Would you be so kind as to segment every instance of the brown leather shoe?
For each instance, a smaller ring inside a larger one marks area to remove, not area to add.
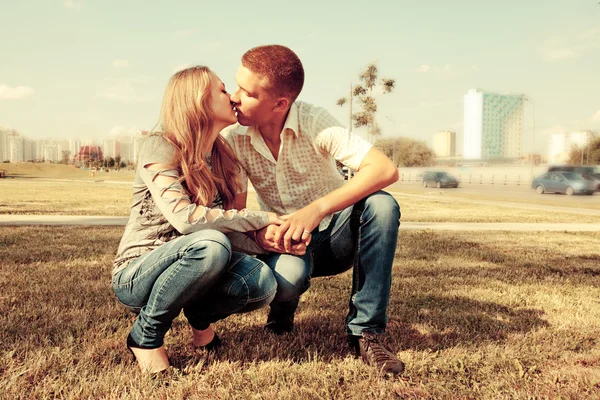
[[[349,342],[351,347],[355,349],[357,358],[359,355],[366,364],[376,367],[381,373],[396,375],[402,374],[405,368],[405,364],[386,348],[380,341],[380,335],[363,331],[362,336],[349,336]]]

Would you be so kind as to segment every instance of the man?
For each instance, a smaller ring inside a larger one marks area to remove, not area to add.
[[[272,45],[253,48],[244,54],[236,76],[237,88],[231,99],[237,110],[239,123],[222,132],[232,146],[242,165],[242,181],[247,185],[248,177],[255,188],[261,209],[280,213],[285,222],[279,226],[270,226],[256,233],[255,239],[264,249],[275,252],[262,258],[273,270],[278,283],[278,291],[273,301],[265,328],[275,333],[290,332],[293,328],[293,318],[301,294],[308,289],[311,277],[333,275],[353,268],[353,285],[346,325],[350,344],[365,362],[387,373],[398,374],[404,370],[404,364],[380,343],[380,337],[385,331],[391,281],[392,266],[396,245],[400,214],[399,206],[392,196],[379,190],[398,180],[398,170],[385,155],[357,136],[353,135],[325,110],[296,100],[303,86],[304,74],[302,64],[294,52],[283,46]],[[345,184],[336,167],[336,160],[357,171],[355,177]],[[293,256],[293,244],[311,241],[305,256]],[[247,190],[237,196],[235,206],[239,209],[246,207]]]

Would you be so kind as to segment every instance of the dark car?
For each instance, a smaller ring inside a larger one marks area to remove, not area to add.
[[[459,184],[458,179],[446,172],[442,171],[429,171],[424,174],[423,177],[422,183],[424,187],[435,187],[439,188],[446,187],[457,188]]]
[[[538,194],[542,194],[547,192],[564,193],[568,195],[579,194],[585,194],[592,195],[596,190],[596,184],[593,180],[584,177],[580,174],[573,172],[549,172],[535,178],[532,183],[532,188],[534,188]]]
[[[596,184],[596,191],[600,191],[600,167],[592,166],[561,165],[556,165],[548,167],[548,172],[574,172],[579,174],[586,178],[593,180]]]

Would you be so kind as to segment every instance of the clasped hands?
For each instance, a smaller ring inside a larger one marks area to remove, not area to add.
[[[311,232],[318,226],[323,217],[322,213],[312,204],[293,213],[277,217],[279,220],[271,220],[271,224],[255,232],[255,241],[263,248],[268,251],[280,253],[288,253],[294,255],[302,255],[306,254],[306,250],[312,238]]]

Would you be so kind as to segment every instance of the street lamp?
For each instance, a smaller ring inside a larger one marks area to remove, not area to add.
[[[535,105],[533,101],[529,96],[523,94],[523,98],[525,101],[529,101],[532,106],[532,121],[531,151],[531,170],[530,172],[531,178],[533,181],[534,175],[533,171],[534,167],[534,152],[535,130]]]

